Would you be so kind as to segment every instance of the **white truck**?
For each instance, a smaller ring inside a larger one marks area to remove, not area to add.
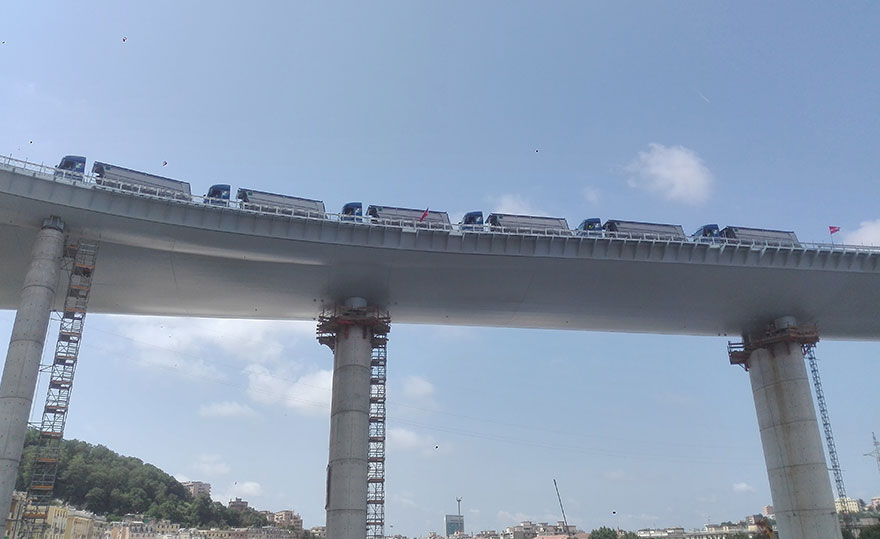
[[[281,214],[325,218],[325,207],[322,201],[272,193],[245,188],[239,188],[236,197],[240,202],[240,206],[245,209],[263,212],[275,212]]]
[[[92,172],[95,176],[97,185],[147,194],[185,200],[191,200],[191,191],[189,183],[129,169],[97,161],[93,163]]]
[[[527,234],[531,233],[552,234],[571,234],[566,218],[519,215],[514,214],[490,213],[485,219],[490,231],[497,231],[513,233],[522,233]]]

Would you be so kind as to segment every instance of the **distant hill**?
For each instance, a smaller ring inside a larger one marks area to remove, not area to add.
[[[166,519],[186,527],[242,527],[267,525],[267,519],[251,508],[241,511],[231,511],[218,502],[212,502],[204,495],[194,499],[178,481],[160,469],[137,458],[121,456],[106,447],[75,440],[63,440],[54,496],[68,504],[106,516],[110,520],[116,520],[129,513],[142,514],[159,519]],[[17,490],[27,490],[39,437],[37,430],[29,429],[16,485]]]

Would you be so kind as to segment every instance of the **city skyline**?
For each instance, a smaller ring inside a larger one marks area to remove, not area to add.
[[[37,6],[12,4],[0,29],[0,50],[9,82],[0,88],[0,153],[52,165],[71,153],[190,182],[196,194],[219,182],[321,199],[332,212],[351,201],[448,211],[453,220],[474,209],[566,217],[572,225],[589,216],[681,224],[688,233],[707,222],[794,230],[802,241],[880,244],[876,85],[878,7],[866,3],[841,7],[693,2],[674,5],[486,4],[339,6],[301,4],[248,7],[157,2],[146,6],[96,2],[75,6],[54,2]],[[441,526],[461,495],[468,529],[491,529],[525,520],[555,522],[560,516],[552,481],[557,479],[568,519],[582,526],[636,529],[666,524],[697,528],[716,515],[746,515],[772,503],[747,373],[727,362],[727,338],[408,325],[391,323],[388,364],[387,530],[413,537]],[[182,479],[209,481],[220,499],[241,497],[266,510],[295,509],[309,527],[324,520],[331,353],[316,342],[314,323],[88,315],[66,435],[144,459]],[[880,411],[872,400],[880,368],[878,343],[821,340],[816,349],[848,494],[866,500],[880,493],[871,433],[880,431]],[[8,340],[14,313],[0,311],[0,338]],[[34,398],[36,418],[45,396],[45,379]]]

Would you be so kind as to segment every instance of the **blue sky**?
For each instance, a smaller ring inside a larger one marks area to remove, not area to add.
[[[446,210],[454,217],[477,208],[565,216],[572,226],[590,216],[678,223],[690,231],[707,222],[795,230],[804,241],[829,241],[828,225],[842,226],[834,241],[880,245],[878,72],[880,7],[867,1],[840,5],[742,2],[611,3],[517,2],[256,3],[187,2],[40,4],[12,1],[0,22],[0,153],[52,165],[70,153],[188,181],[198,194],[217,182],[320,199],[332,210],[349,201]],[[560,519],[551,480],[558,480],[569,520],[588,530],[603,525],[639,528],[656,525],[699,526],[760,511],[770,498],[747,374],[727,364],[725,339],[394,325],[389,348],[388,530],[413,536],[440,529],[461,495],[467,530],[499,529],[523,519]],[[179,476],[212,482],[216,498],[242,496],[261,509],[296,509],[309,527],[322,523],[327,446],[330,352],[316,343],[311,323],[222,321],[89,316],[67,434],[141,458]],[[818,353],[848,493],[864,498],[880,495],[880,471],[867,453],[880,419],[875,399],[879,349],[876,343],[821,342]],[[8,339],[14,313],[2,312],[0,326]]]

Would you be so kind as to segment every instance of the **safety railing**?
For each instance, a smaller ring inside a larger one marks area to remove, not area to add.
[[[417,231],[421,230],[447,232],[459,234],[485,234],[510,236],[571,237],[598,240],[614,240],[659,243],[699,244],[714,248],[746,246],[753,250],[782,249],[796,251],[809,250],[844,252],[880,253],[880,246],[875,246],[805,242],[789,242],[777,239],[738,239],[718,237],[708,238],[696,238],[672,234],[612,232],[601,230],[576,230],[546,228],[510,227],[489,225],[457,224],[428,221],[377,218],[368,216],[356,216],[214,198],[156,187],[100,178],[93,174],[72,172],[41,164],[37,164],[7,156],[0,156],[0,169],[24,173],[46,180],[90,188],[108,190],[202,207],[236,211],[262,215],[274,215],[300,219],[345,222],[360,225]]]

